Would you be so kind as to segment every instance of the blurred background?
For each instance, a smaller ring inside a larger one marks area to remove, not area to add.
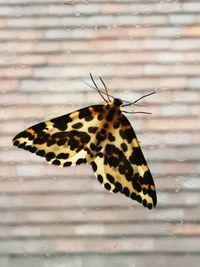
[[[77,1],[55,0],[0,0],[0,150],[0,266],[28,266],[83,267],[98,266],[120,267],[169,266],[199,266],[200,256],[200,79],[200,4],[198,0],[165,1],[149,0]],[[104,103],[97,92],[84,83],[91,83],[89,76],[90,71],[101,88],[98,77],[102,77],[112,95],[132,101],[144,94],[156,91],[157,93],[141,101],[146,105],[133,110],[152,112],[152,115],[128,115],[139,140],[157,186],[158,204],[155,210],[149,211],[139,204],[119,194],[111,194],[104,189],[95,178],[90,166],[63,168],[49,165],[44,159],[12,146],[12,139],[17,133],[38,122],[64,114],[88,105]]]

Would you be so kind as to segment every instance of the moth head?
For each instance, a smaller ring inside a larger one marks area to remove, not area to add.
[[[118,98],[114,98],[114,99],[113,103],[117,106],[121,106],[123,103],[123,101],[122,100]]]

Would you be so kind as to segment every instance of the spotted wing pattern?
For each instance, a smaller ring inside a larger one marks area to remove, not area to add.
[[[15,136],[13,140],[14,145],[46,158],[49,163],[63,167],[77,165],[83,163],[90,162],[89,156],[89,146],[92,141],[92,137],[97,129],[103,114],[105,106],[101,105],[95,105],[78,110],[69,114],[65,115],[40,123],[29,128]]]
[[[114,101],[105,105],[100,105],[90,106],[60,117],[35,125],[18,134],[13,140],[14,145],[46,158],[49,163],[63,167],[77,165],[83,163],[90,163],[95,173],[98,180],[105,188],[111,192],[120,192],[127,196],[141,203],[146,207],[150,209],[156,206],[156,197],[155,186],[150,172],[141,150],[135,134],[130,123],[122,113],[119,101],[114,99]]]
[[[101,146],[95,158],[91,163],[96,176],[100,183],[108,190],[113,193],[120,192],[129,197],[141,203],[149,209],[151,209],[156,206],[157,201],[155,187],[152,177],[142,152],[135,134],[131,125],[125,116],[121,114],[114,119],[106,131],[105,127],[99,130],[102,135],[102,139]]]

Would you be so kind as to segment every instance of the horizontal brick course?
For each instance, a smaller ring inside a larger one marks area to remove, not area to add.
[[[82,266],[86,267],[95,265],[96,267],[105,266],[116,267],[124,265],[125,266],[130,266],[130,262],[131,263],[137,264],[138,267],[143,267],[145,264],[150,266],[159,267],[161,266],[166,267],[169,265],[173,266],[181,266],[183,258],[182,253],[176,253],[176,255],[169,255],[167,253],[160,255],[156,255],[152,253],[146,253],[144,252],[139,255],[131,253],[126,253],[124,256],[122,253],[109,255],[110,254],[100,254],[102,255],[94,254],[95,255],[87,254],[76,255],[72,254],[60,253],[58,256],[54,255],[52,256],[48,253],[45,254],[45,257],[41,257],[41,255],[34,255],[34,259],[31,257],[14,257],[13,253],[10,257],[2,257],[0,260],[0,264],[3,266],[11,266],[15,265],[16,267],[27,266],[31,266],[35,267],[39,266],[43,267],[51,265],[54,266],[63,266],[68,265],[72,267],[76,267],[81,262]],[[184,257],[184,264],[191,264],[195,267],[198,267],[199,255],[189,255]]]
[[[163,238],[158,239],[154,242],[150,237],[147,242],[144,238],[126,238],[126,242],[122,239],[114,239],[108,238],[106,244],[104,244],[105,241],[101,238],[97,239],[98,247],[94,247],[95,241],[94,239],[71,239],[69,240],[61,238],[57,240],[57,245],[55,246],[54,240],[44,239],[32,240],[31,243],[23,240],[16,240],[12,241],[13,247],[13,252],[19,256],[23,251],[27,254],[35,254],[38,247],[40,252],[37,254],[51,254],[52,252],[61,253],[72,253],[76,252],[82,253],[90,251],[94,253],[109,253],[112,247],[113,253],[122,253],[125,251],[134,253],[139,252],[147,253],[152,251],[155,246],[159,247],[159,251],[162,252],[164,249],[168,252],[181,252],[187,250],[191,253],[191,249],[194,245],[197,254],[199,244],[198,239],[194,238],[185,238],[177,239],[176,244],[173,239]],[[2,241],[0,244],[0,250],[2,254],[6,254],[5,251],[7,251],[9,247],[9,241]],[[173,246],[176,246],[175,250],[171,250]],[[188,240],[190,242],[185,242]]]

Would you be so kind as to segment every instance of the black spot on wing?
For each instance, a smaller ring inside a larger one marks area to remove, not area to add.
[[[140,195],[136,195],[136,200],[140,203],[142,203],[142,199]]]
[[[22,142],[24,143],[21,143],[17,146],[20,148],[24,148],[26,146],[27,142]]]
[[[130,128],[123,128],[119,130],[120,135],[123,140],[127,140],[129,142],[127,143],[131,143],[133,139],[135,136],[134,132],[133,131],[132,127],[128,127]]]
[[[66,162],[62,165],[65,167],[71,166],[72,164],[72,162]]]
[[[56,157],[55,153],[53,152],[48,152],[45,156],[47,161],[49,161]]]
[[[31,153],[35,153],[37,149],[36,147],[29,145],[27,146],[25,146],[24,149],[30,151]]]
[[[98,181],[102,184],[103,183],[103,179],[102,175],[98,174],[97,177]]]
[[[147,203],[146,199],[143,199],[142,203],[144,207],[147,207]]]
[[[136,138],[136,136],[132,127],[130,123],[127,118],[123,115],[122,115],[120,116],[119,116],[118,120],[120,123],[121,127],[120,132],[120,137],[121,135],[122,139],[124,139],[128,141],[128,143],[132,143],[130,142],[134,139],[132,138]]]
[[[93,161],[91,163],[94,173],[95,172],[97,171],[97,164]]]
[[[112,191],[114,193],[120,192],[119,191],[115,186]]]
[[[141,188],[140,180],[135,178],[134,176],[132,180],[132,185],[135,190],[139,193],[142,191],[142,186]]]
[[[108,183],[106,183],[104,184],[105,190],[106,188],[109,192],[111,188],[111,185]]]
[[[101,151],[102,147],[103,146],[98,146],[93,143],[91,143],[90,146],[90,148],[94,151],[98,152]]]
[[[49,147],[55,144],[56,144],[56,140],[53,139],[49,139],[47,142],[47,146]]]
[[[68,125],[68,123],[72,122],[72,117],[71,119],[70,114],[66,114],[68,115],[63,115],[56,118],[50,120],[50,122],[54,123],[53,124],[53,128],[54,127],[58,129],[61,131],[65,131],[67,129]]]
[[[142,152],[140,148],[141,147],[134,147],[131,155],[129,158],[130,162],[133,164],[139,165],[146,164],[146,162]]]
[[[96,154],[96,158],[97,157],[103,158],[104,156],[105,155],[101,152],[99,152]]]
[[[102,128],[100,131],[101,134],[104,135],[107,133],[106,129]]]
[[[88,128],[88,132],[91,133],[95,133],[98,129],[98,127],[92,127],[92,126]]]
[[[88,161],[84,158],[81,158],[76,161],[76,165],[78,165],[86,163]]]
[[[33,144],[43,144],[47,142],[50,136],[50,134],[42,133],[39,135],[38,136],[38,137],[33,140]]]
[[[52,164],[59,166],[61,164],[60,160],[56,159],[53,161],[52,160]]]
[[[106,129],[110,126],[109,125],[108,123],[104,123],[103,127]]]
[[[115,182],[115,188],[120,192],[122,192],[122,184],[119,182]]]
[[[18,146],[20,143],[18,140],[13,141],[13,144],[14,146]],[[14,139],[13,139],[14,140]]]
[[[120,161],[119,162],[119,158],[115,156],[110,155],[106,157],[107,161],[107,163],[108,163],[110,167],[117,167],[118,166]]]
[[[30,132],[24,131],[22,132],[21,132],[18,134],[13,138],[13,142],[18,139],[21,138],[27,138],[29,140],[33,140],[34,138],[34,134],[33,136]],[[17,146],[17,143],[14,144]]]
[[[69,153],[60,153],[55,157],[58,159],[67,159],[69,157]]]
[[[116,139],[114,135],[113,137],[113,134],[109,132],[108,135],[108,140],[112,142],[114,142]]]
[[[44,122],[40,122],[42,123],[39,123],[31,127],[29,128],[31,128],[37,133],[43,131],[46,127],[46,123]]]
[[[72,128],[77,129],[79,129],[84,126],[83,125],[81,122],[78,122],[74,124],[73,123]]]
[[[85,132],[80,132],[80,134],[78,134],[80,137],[81,143],[86,144],[90,141],[91,138],[90,135],[89,135]]]
[[[73,150],[73,151],[79,147],[80,142],[74,138],[70,138],[68,142],[68,146],[69,145],[71,150]]]
[[[94,105],[92,106],[91,106],[94,111],[96,112],[103,113],[104,111],[104,105]]]
[[[86,108],[85,108],[79,111],[79,119],[85,119],[86,121],[90,121],[94,118],[92,113],[89,109],[89,107],[88,107]]]
[[[106,134],[102,134],[101,132],[98,132],[96,136],[96,139],[100,142],[105,140],[106,138]]]
[[[103,113],[99,113],[97,117],[99,121],[102,121],[104,117],[104,114]]]
[[[120,145],[122,150],[125,152],[129,149],[128,148],[126,144],[124,143],[123,143]]]
[[[57,145],[60,146],[62,146],[66,144],[67,140],[68,139],[61,139],[57,141]]]
[[[107,144],[105,148],[106,153],[109,155],[114,153],[117,152],[117,148],[113,145],[109,144]]]
[[[54,139],[61,139],[65,138],[69,136],[69,133],[64,131],[59,131],[61,132],[57,132],[53,134],[52,134],[51,138]]]
[[[80,144],[79,143],[79,147],[76,149],[76,153],[77,153],[83,149],[84,147],[84,145]]]
[[[106,176],[106,177],[110,183],[114,184],[115,180],[113,176],[107,173]]]
[[[36,155],[43,157],[45,156],[45,150],[38,150],[36,153]]]
[[[132,198],[130,199],[136,200],[137,195],[136,194],[135,192],[132,192],[130,196]]]
[[[122,193],[128,197],[129,197],[130,193],[129,189],[126,187],[124,187]]]

